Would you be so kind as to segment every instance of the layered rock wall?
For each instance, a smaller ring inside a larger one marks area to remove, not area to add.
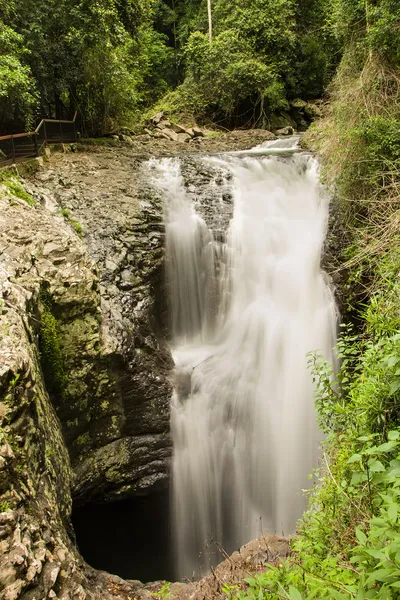
[[[82,243],[60,217],[50,214],[39,206],[28,206],[25,201],[8,194],[3,187],[0,197],[2,228],[0,235],[0,477],[0,594],[1,600],[56,598],[62,600],[107,599],[124,597],[118,593],[125,585],[118,579],[95,572],[84,563],[76,549],[70,521],[73,473],[59,418],[47,390],[42,369],[45,342],[51,350],[49,357],[60,359],[57,348],[63,349],[71,335],[62,332],[68,323],[80,330],[78,341],[81,354],[78,363],[94,364],[100,352],[98,283],[91,262]],[[62,381],[57,382],[59,395],[53,392],[61,411],[71,384],[67,352],[60,379],[65,375],[65,390]],[[108,378],[110,394],[113,383]]]

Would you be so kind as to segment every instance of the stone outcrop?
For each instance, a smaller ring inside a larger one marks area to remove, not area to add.
[[[39,206],[31,206],[2,189],[0,196],[2,227],[0,235],[0,545],[0,599],[5,600],[40,600],[44,598],[71,600],[128,598],[127,591],[130,587],[118,578],[97,572],[87,566],[77,552],[70,522],[73,471],[58,416],[49,395],[42,370],[43,355],[53,359],[61,384],[62,374],[56,363],[65,338],[71,342],[71,334],[64,336],[63,331],[67,324],[67,317],[72,328],[77,327],[77,342],[88,344],[79,350],[87,357],[87,372],[97,356],[100,341],[98,313],[99,299],[97,277],[83,244],[61,216],[53,215]],[[72,379],[67,382],[63,395],[72,383]]]
[[[104,180],[100,186],[96,180],[97,170],[91,169],[90,158],[70,163],[70,173],[63,167],[42,169],[30,183],[30,189],[40,205],[29,209],[31,238],[19,243],[25,255],[16,259],[31,267],[26,279],[29,286],[34,275],[40,290],[38,305],[45,318],[54,319],[58,348],[42,352],[45,382],[60,421],[74,472],[73,489],[76,502],[85,502],[89,499],[111,500],[167,483],[170,451],[169,428],[169,402],[171,391],[168,376],[172,363],[169,353],[155,333],[160,320],[153,309],[158,285],[163,286],[163,244],[162,207],[151,198],[139,202],[135,191],[120,191],[117,169],[111,184],[119,189],[108,189]],[[124,184],[130,186],[131,173],[126,170]],[[15,225],[10,221],[6,229],[11,232]],[[48,344],[44,334],[41,344]]]

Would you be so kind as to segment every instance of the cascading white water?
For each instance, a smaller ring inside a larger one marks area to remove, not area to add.
[[[278,141],[251,153],[200,159],[232,173],[233,215],[224,242],[217,241],[187,196],[178,159],[165,159],[156,164],[157,182],[165,194],[167,275],[170,287],[172,322],[172,351],[176,366],[175,389],[172,401],[171,427],[174,447],[173,466],[173,504],[178,576],[190,577],[203,573],[215,558],[205,548],[215,539],[228,553],[263,532],[294,533],[296,521],[304,509],[303,488],[307,487],[308,474],[316,464],[320,437],[315,419],[312,380],[307,368],[307,353],[316,349],[331,360],[335,339],[336,317],[333,296],[319,267],[327,220],[328,202],[319,185],[317,161],[304,153],[281,156],[294,142]],[[217,200],[214,211],[221,210]]]

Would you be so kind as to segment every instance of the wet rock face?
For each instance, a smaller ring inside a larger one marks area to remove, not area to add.
[[[27,229],[21,224],[18,242],[24,254],[17,269],[33,269],[39,288],[38,304],[39,320],[44,319],[47,329],[39,328],[38,344],[41,352],[46,386],[61,423],[73,470],[73,497],[78,504],[91,499],[105,501],[149,490],[167,484],[170,454],[169,411],[171,388],[168,377],[172,366],[170,354],[162,339],[163,317],[164,236],[160,200],[139,196],[138,184],[134,180],[135,160],[121,166],[108,158],[101,162],[79,155],[73,160],[59,155],[59,162],[39,172],[29,185],[32,192],[42,206],[31,209],[36,217],[33,236],[27,236]],[[41,223],[45,216],[50,223],[47,231]],[[82,230],[82,240],[75,232]],[[46,347],[55,343],[58,348]]]

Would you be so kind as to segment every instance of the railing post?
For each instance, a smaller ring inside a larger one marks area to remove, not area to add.
[[[43,120],[44,136],[44,143],[48,144],[47,143],[47,137],[46,122],[47,121]]]
[[[75,116],[74,115],[73,124],[73,129],[74,139],[75,143],[77,141],[76,128]]]
[[[62,126],[61,119],[59,124],[60,128],[60,135],[61,143],[63,143],[63,137]]]
[[[35,131],[34,134],[34,139],[35,155],[36,157],[39,156],[38,144],[37,137],[38,134]]]
[[[15,149],[14,142],[14,138],[12,134],[11,136],[12,152],[12,157],[14,164],[16,160]]]

